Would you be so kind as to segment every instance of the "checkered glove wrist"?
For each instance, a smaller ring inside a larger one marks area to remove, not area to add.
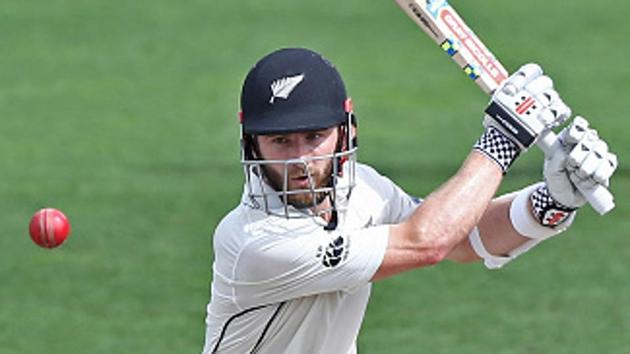
[[[484,133],[475,144],[473,148],[487,156],[497,164],[505,174],[512,163],[519,155],[521,150],[517,144],[515,143],[498,129],[489,125]]]
[[[546,184],[543,184],[532,193],[530,198],[534,214],[541,225],[553,228],[565,222],[577,209],[563,205],[554,199],[551,195]]]

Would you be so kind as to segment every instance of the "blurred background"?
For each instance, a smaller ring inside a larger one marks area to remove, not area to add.
[[[216,223],[239,202],[243,178],[239,162],[237,113],[241,82],[254,61],[276,48],[297,46],[315,49],[333,61],[344,76],[359,118],[360,158],[399,183],[411,194],[425,196],[454,173],[480,134],[482,111],[488,100],[402,12],[393,1],[220,1],[25,0],[0,2],[0,255],[0,353],[198,353],[203,343],[212,259],[211,236]],[[359,341],[359,353],[630,353],[630,296],[629,173],[625,158],[630,155],[628,133],[630,73],[627,17],[630,3],[615,1],[451,1],[452,5],[511,71],[530,60],[542,64],[573,111],[590,119],[619,156],[620,166],[612,185],[618,207],[604,218],[584,207],[570,232],[547,242],[500,271],[487,271],[480,263],[466,266],[447,263],[376,283]],[[44,250],[31,243],[27,230],[30,215],[43,206],[62,209],[72,222],[73,232],[61,249]],[[536,148],[518,161],[505,180],[501,192],[517,189],[541,179],[542,154]]]

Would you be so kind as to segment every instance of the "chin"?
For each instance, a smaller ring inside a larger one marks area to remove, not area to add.
[[[311,208],[322,203],[326,199],[326,194],[320,192],[317,196],[317,199],[314,205],[313,197],[310,192],[303,195],[294,195],[289,197],[287,203],[298,209],[306,209]]]

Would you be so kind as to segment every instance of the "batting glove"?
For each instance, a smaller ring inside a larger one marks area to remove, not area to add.
[[[536,64],[526,64],[510,77],[496,90],[485,112],[484,124],[486,131],[475,145],[475,149],[485,154],[497,163],[505,173],[509,167],[522,151],[526,150],[534,143],[542,132],[561,124],[571,115],[571,110],[561,99],[553,87],[553,82],[549,77],[544,75],[540,66]]]
[[[599,137],[597,131],[590,128],[587,120],[579,116],[559,134],[560,145],[550,156],[546,157],[543,172],[550,195],[555,201],[567,207],[576,209],[584,205],[587,201],[578,189],[589,190],[601,185],[608,187],[610,179],[618,165],[617,156],[609,151],[607,143]]]

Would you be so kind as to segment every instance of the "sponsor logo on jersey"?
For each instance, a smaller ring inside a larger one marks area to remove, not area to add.
[[[315,257],[322,259],[322,264],[326,267],[330,268],[334,267],[338,265],[344,260],[348,257],[349,243],[346,237],[340,235],[335,237],[325,246],[319,246]]]

